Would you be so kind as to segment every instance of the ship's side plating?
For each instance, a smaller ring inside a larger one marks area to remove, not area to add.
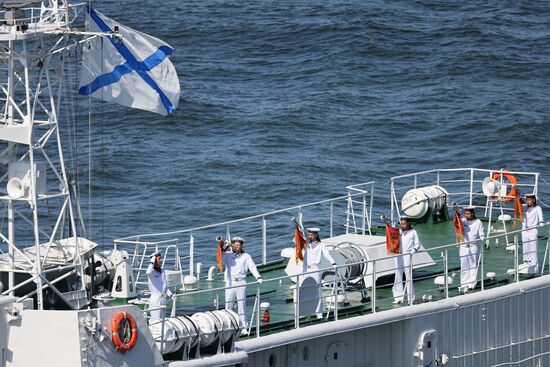
[[[160,366],[164,363],[162,356],[153,339],[141,310],[134,305],[74,311],[50,311],[27,309],[21,309],[21,304],[13,304],[13,297],[0,297],[0,317],[0,351],[3,355],[0,365],[8,367],[15,366],[19,367],[40,365],[61,367],[90,366]],[[126,312],[132,315],[136,322],[138,334],[136,344],[130,351],[123,353],[115,350],[111,340],[112,336],[111,325],[114,315],[120,312]]]
[[[476,293],[368,315],[280,333],[236,343],[237,350],[247,352],[249,366],[439,366],[499,366],[510,365],[533,366],[550,366],[550,319],[547,305],[550,299],[550,275]],[[185,364],[175,363],[170,366],[183,366]]]

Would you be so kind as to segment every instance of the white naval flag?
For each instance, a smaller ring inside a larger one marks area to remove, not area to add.
[[[174,52],[173,48],[160,40],[122,25],[112,20],[90,7],[88,11],[87,19],[88,29],[93,32],[115,32],[122,37],[96,37],[89,41],[89,45],[84,45],[83,60],[79,92],[81,94],[135,108],[151,111],[162,115],[166,115],[174,111],[178,103],[180,91],[179,81],[175,68],[168,58]]]

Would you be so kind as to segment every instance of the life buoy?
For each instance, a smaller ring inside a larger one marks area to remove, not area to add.
[[[113,319],[111,325],[112,341],[116,349],[124,353],[129,350],[133,348],[137,342],[138,332],[137,326],[135,320],[132,315],[128,313],[123,311],[116,314]]]
[[[506,197],[502,198],[503,203],[504,202],[508,202],[512,200],[517,194],[516,188],[515,186],[517,183],[515,176],[510,173],[510,172],[506,170],[501,170],[503,171],[495,172],[492,175],[492,179],[500,181],[501,180],[501,176],[504,176],[508,182],[512,185],[512,188],[507,192]]]

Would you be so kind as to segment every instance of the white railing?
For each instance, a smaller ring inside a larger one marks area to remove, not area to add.
[[[421,187],[436,185],[442,186],[449,194],[447,198],[448,205],[452,202],[456,202],[458,206],[471,206],[484,208],[486,217],[490,213],[493,201],[484,194],[482,188],[483,179],[494,174],[498,175],[497,180],[504,184],[512,185],[506,182],[506,174],[513,175],[517,180],[516,187],[523,192],[536,194],[538,191],[539,173],[533,172],[479,169],[475,168],[457,168],[455,169],[438,169],[430,170],[392,177],[390,183],[391,221],[394,222],[399,216],[401,212],[401,207],[399,201],[407,191]],[[505,203],[500,199],[499,206],[502,212],[507,211],[513,211],[513,206],[503,207]],[[506,199],[511,199],[511,197],[506,197]]]
[[[372,234],[371,230],[373,202],[374,198],[373,196],[374,192],[374,181],[347,186],[348,192],[348,207],[346,219],[346,233],[348,233],[349,229],[353,229],[355,234],[359,233],[364,234],[368,233],[370,235]],[[358,229],[355,215],[354,205],[360,205],[361,209],[361,217],[360,219],[361,227]],[[359,200],[355,199],[355,194],[363,194],[359,196]],[[332,233],[329,234],[332,238]],[[367,198],[369,201],[367,204]]]
[[[332,236],[338,234],[347,233],[351,227],[357,233],[371,233],[372,195],[373,182],[362,184],[363,188],[359,189],[352,188],[347,195],[286,208],[239,219],[198,227],[171,232],[146,234],[122,238],[114,240],[114,247],[127,250],[132,257],[132,262],[137,271],[143,267],[143,260],[155,250],[164,251],[168,245],[177,245],[177,257],[174,264],[176,269],[183,269],[191,275],[195,275],[195,261],[197,248],[210,255],[204,263],[214,265],[215,261],[216,242],[215,237],[220,234],[226,238],[231,238],[234,234],[247,240],[245,246],[258,263],[265,264],[280,259],[281,244],[287,243],[292,246],[294,230],[293,217],[303,217],[305,224],[318,226],[322,228],[322,233]],[[362,203],[361,210],[350,213],[349,204],[350,200]],[[350,226],[347,219],[350,215],[356,219],[360,226]],[[181,264],[187,260],[187,267]]]
[[[335,271],[330,268],[321,269],[290,276],[282,276],[264,280],[262,284],[255,282],[251,282],[246,285],[255,289],[255,306],[252,310],[253,315],[247,319],[254,319],[255,337],[261,337],[261,317],[259,305],[262,301],[262,288],[266,291],[264,300],[270,300],[274,297],[286,297],[286,295],[271,292],[272,288],[279,289],[281,284],[292,284],[295,279],[298,286],[302,278],[318,272],[331,272],[335,274],[334,279],[330,282],[324,282],[323,286],[330,289],[330,296],[334,297],[331,309],[327,312],[325,308],[324,318],[328,320],[331,312],[334,320],[339,320],[342,311],[339,307],[338,296],[342,280],[339,275],[339,269],[358,264],[363,264],[372,269],[370,273],[363,276],[374,276],[370,291],[370,313],[376,313],[384,310],[379,305],[384,301],[388,302],[394,296],[384,297],[379,294],[382,288],[387,288],[390,284],[376,285],[376,263],[396,256],[390,256],[374,260],[357,262],[352,264],[338,265]],[[448,281],[451,266],[457,267],[457,262],[450,263],[450,259],[459,260],[460,255],[451,256],[458,251],[454,243],[426,249],[427,252],[435,254],[439,253],[439,258],[432,267],[437,271],[422,278],[411,276],[412,268],[404,269],[408,278],[417,284],[422,280],[440,275],[444,277],[443,288],[431,289],[424,296],[415,298],[424,302],[434,301],[441,298],[452,298],[450,291],[452,288]],[[242,285],[229,287],[221,287],[194,291],[173,296],[171,305],[172,315],[184,313],[192,307],[202,309],[220,309],[220,294],[227,289],[242,287]],[[307,301],[301,298],[299,285],[294,294],[294,312],[291,318],[278,321],[288,321],[286,328],[299,328],[304,321],[311,323],[308,319],[300,318],[300,302]],[[486,268],[485,250],[484,246],[479,246],[477,281],[480,285],[480,291],[484,291],[488,284],[484,272]],[[500,282],[503,274],[507,277],[512,276],[515,282],[521,281],[520,273],[519,248],[516,241],[513,258],[510,264],[514,270],[514,274],[501,273]],[[550,262],[550,255],[549,251],[550,239],[547,238],[542,265],[538,273],[543,274],[547,259]],[[517,230],[510,232],[487,237],[487,241],[495,241],[504,236],[517,236],[524,230]],[[186,302],[195,302],[198,298],[209,300],[207,304],[199,304],[193,303],[186,307],[180,307]],[[400,307],[408,307],[413,305],[413,300],[409,296],[408,303]],[[408,253],[399,256],[409,256],[412,265],[414,253]],[[490,280],[491,286],[499,287],[497,280]],[[550,222],[548,222],[538,228],[550,228]],[[461,245],[468,245],[479,241],[463,242]],[[351,292],[346,290],[345,297],[350,296]],[[431,294],[443,294],[439,298]],[[394,308],[391,304],[387,309]],[[506,264],[498,263],[501,267]]]

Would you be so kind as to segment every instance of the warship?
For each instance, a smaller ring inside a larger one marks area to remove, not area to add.
[[[550,316],[545,306],[550,297],[548,222],[529,223],[521,194],[537,198],[542,176],[537,172],[510,171],[500,168],[441,168],[389,177],[389,192],[376,197],[387,206],[375,208],[374,181],[347,186],[339,196],[228,221],[168,232],[131,235],[114,240],[108,251],[89,239],[80,207],[80,192],[65,163],[64,152],[72,142],[63,142],[61,128],[74,129],[73,114],[61,114],[66,102],[74,103],[74,93],[164,115],[174,112],[179,98],[179,81],[169,58],[175,50],[163,42],[118,23],[85,4],[63,0],[25,1],[1,1],[0,51],[2,102],[0,113],[1,168],[0,197],[5,206],[0,235],[0,366],[54,366],[411,366],[550,366]],[[216,257],[217,251],[238,236],[244,243],[264,281],[248,277],[243,322],[236,310],[225,306],[225,292],[241,286],[227,281],[230,276]],[[150,301],[147,271],[152,254],[161,253],[163,271],[171,296],[159,304]],[[303,265],[303,239],[306,227],[315,227],[334,264],[324,257],[315,269]],[[392,250],[392,234],[403,216],[412,222],[422,246],[415,251]],[[475,210],[483,225],[484,237],[469,241],[462,236],[460,211]],[[475,248],[474,283],[467,286],[460,280],[463,269],[461,250]],[[83,59],[78,92],[67,83],[69,62],[76,57]],[[405,273],[406,288],[415,290],[398,300],[393,290],[397,271]],[[525,233],[535,234],[534,245],[526,246]],[[151,317],[153,312],[161,310],[161,318]],[[86,28],[78,28],[86,16]],[[399,261],[412,265],[398,268]]]

